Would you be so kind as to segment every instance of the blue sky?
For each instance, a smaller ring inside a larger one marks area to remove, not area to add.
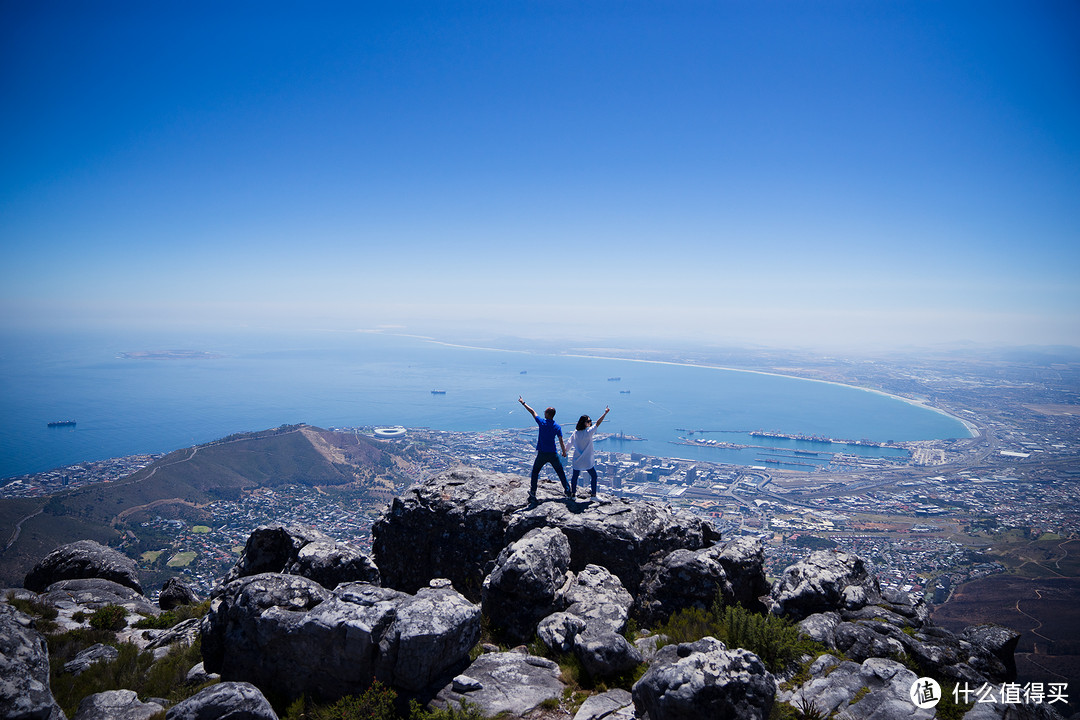
[[[422,333],[642,339],[839,347],[975,342],[1080,344],[1080,5],[1073,2],[746,2],[441,2],[413,3],[5,2],[0,15],[0,326],[51,328],[367,329],[391,326]]]

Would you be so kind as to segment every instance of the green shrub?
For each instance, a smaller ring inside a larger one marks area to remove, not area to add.
[[[210,600],[194,605],[180,605],[172,610],[163,612],[157,616],[147,615],[135,623],[134,627],[142,629],[168,629],[186,620],[193,618],[201,618],[209,611]]]
[[[14,593],[9,593],[6,599],[9,604],[25,614],[38,618],[49,620],[55,620],[58,616],[58,611],[52,606],[39,600],[22,598],[16,597]]]
[[[108,604],[94,611],[89,620],[90,627],[99,630],[118,631],[122,629],[126,626],[126,617],[127,613],[126,609],[121,606],[113,604]]]
[[[282,715],[282,720],[401,720],[395,708],[397,695],[395,691],[376,680],[361,694],[357,696],[350,695],[341,698],[334,703],[322,705],[310,702],[304,697],[299,698],[290,703]]]
[[[730,648],[744,648],[758,655],[771,672],[778,673],[797,666],[805,655],[815,657],[827,651],[825,647],[802,634],[797,626],[789,620],[776,616],[753,613],[740,606],[725,607],[718,599],[708,611],[697,608],[688,608],[675,613],[656,631],[669,637],[669,643],[693,642],[709,635],[723,642]]]
[[[409,720],[486,720],[478,705],[463,700],[457,708],[450,707],[431,710],[424,710],[415,700],[410,702],[410,709]]]

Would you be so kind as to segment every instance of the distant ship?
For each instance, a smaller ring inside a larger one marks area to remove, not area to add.
[[[52,421],[47,423],[47,427],[67,427],[76,425],[76,420],[59,420],[57,421]]]
[[[527,374],[528,371],[526,370],[521,370],[519,374],[523,375]]]
[[[621,381],[621,377],[610,377],[606,380],[616,382]]]
[[[441,390],[433,389],[432,391],[431,389],[431,394],[436,395],[445,395],[446,391],[445,390]]]
[[[620,394],[630,394],[631,391],[629,390],[619,390]]]

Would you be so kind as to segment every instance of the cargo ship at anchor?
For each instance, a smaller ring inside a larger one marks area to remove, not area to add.
[[[51,421],[47,423],[47,427],[71,427],[76,425],[76,420],[58,420],[56,421]]]

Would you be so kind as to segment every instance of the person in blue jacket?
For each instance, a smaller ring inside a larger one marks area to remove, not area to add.
[[[556,413],[555,408],[549,407],[545,410],[543,420],[519,395],[519,403],[532,415],[538,426],[537,453],[532,467],[529,503],[535,503],[538,479],[541,470],[545,465],[550,463],[555,470],[562,484],[566,496],[571,496],[571,490],[555,444],[557,438],[562,457],[567,457],[567,452],[563,439],[561,427],[553,420]]]

